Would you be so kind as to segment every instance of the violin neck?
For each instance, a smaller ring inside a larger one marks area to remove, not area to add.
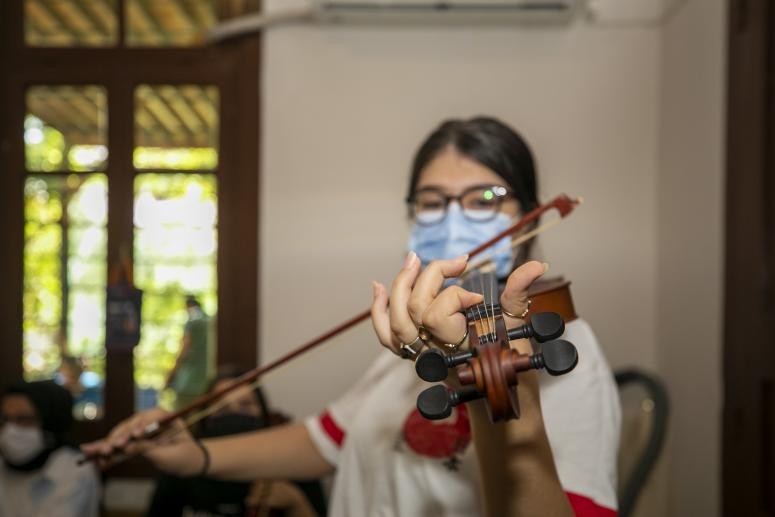
[[[466,309],[466,315],[468,321],[474,321],[491,318],[501,315],[501,310],[499,302],[499,290],[498,281],[494,272],[486,272],[474,271],[467,275],[461,286],[468,291],[483,295],[484,301],[481,303]]]

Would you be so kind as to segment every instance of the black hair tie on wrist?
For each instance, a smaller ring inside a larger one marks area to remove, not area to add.
[[[206,477],[210,467],[211,459],[210,454],[208,450],[204,445],[201,440],[196,440],[195,443],[199,447],[203,454],[203,463],[202,467],[200,471],[197,475],[197,477]]]

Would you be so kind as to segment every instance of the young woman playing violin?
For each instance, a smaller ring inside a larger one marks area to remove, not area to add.
[[[491,118],[446,121],[427,138],[415,157],[407,199],[414,222],[406,258],[390,289],[375,282],[372,309],[373,327],[385,350],[348,393],[305,422],[234,437],[195,441],[180,422],[177,432],[152,444],[130,441],[165,414],[160,409],[141,413],[116,427],[107,439],[83,446],[85,453],[106,456],[116,448],[141,452],[163,470],[179,475],[203,475],[236,480],[317,478],[335,472],[330,512],[333,516],[448,516],[491,515],[608,517],[615,515],[616,458],[620,415],[614,380],[591,330],[581,318],[567,323],[565,337],[576,345],[580,357],[577,369],[560,379],[538,378],[534,371],[520,374],[521,419],[491,425],[481,401],[456,406],[448,419],[432,422],[417,413],[416,396],[428,385],[418,378],[410,362],[401,359],[403,346],[417,342],[421,329],[428,341],[456,344],[465,340],[466,322],[461,311],[483,301],[481,296],[447,284],[463,272],[468,259],[463,254],[509,226],[513,218],[538,206],[533,158],[526,144],[513,130]],[[522,246],[516,254],[508,244],[496,246],[495,270],[506,283],[499,299],[509,327],[519,324],[529,307],[527,289],[545,272],[546,266],[531,260],[510,271],[529,257],[529,245]],[[531,353],[531,344],[524,339],[515,344],[522,353]]]

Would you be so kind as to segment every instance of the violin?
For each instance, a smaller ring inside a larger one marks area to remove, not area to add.
[[[572,298],[570,287],[571,282],[566,280],[562,277],[554,277],[556,278],[541,279],[533,284],[529,290],[528,296],[531,301],[531,306],[525,321],[529,322],[534,314],[545,312],[557,312],[566,324],[578,318]]]
[[[474,272],[466,277],[462,285],[464,289],[483,295],[483,302],[467,309],[465,313],[468,324],[469,349],[465,351],[446,354],[441,349],[435,348],[421,352],[415,363],[415,369],[420,378],[429,382],[439,382],[447,379],[449,370],[455,368],[462,390],[453,390],[440,383],[421,392],[417,400],[417,407],[421,415],[431,420],[438,420],[450,416],[453,407],[469,401],[484,399],[491,422],[519,418],[520,412],[517,393],[518,373],[532,369],[543,369],[553,376],[563,375],[573,370],[578,362],[577,350],[572,343],[559,338],[565,331],[565,318],[556,312],[535,312],[525,324],[515,328],[507,329],[500,304],[497,280],[493,272]],[[567,282],[548,283],[534,291],[529,300],[535,298],[537,306],[548,307],[556,304],[566,317],[575,316]],[[541,351],[532,355],[522,354],[510,347],[509,340],[532,338],[542,345]]]
[[[369,318],[371,310],[367,309],[288,353],[269,363],[251,370],[220,389],[204,396],[185,407],[147,426],[139,438],[130,437],[130,442],[157,438],[178,419],[189,417],[186,421],[186,425],[192,425],[209,411],[207,407],[216,404],[238,388],[256,383],[264,375],[282,366]],[[517,236],[512,242],[513,248],[536,236],[570,214],[582,201],[579,197],[574,199],[562,194],[551,201],[532,210],[510,227],[470,251],[468,257],[475,257],[506,237]],[[496,361],[504,361],[493,347],[475,357],[467,359],[471,372],[472,386],[458,397],[473,397],[473,389],[477,389],[477,397],[484,393],[492,397],[495,417],[499,419],[519,414],[516,396],[503,387],[516,385],[516,377],[508,374],[505,383],[488,382],[476,372],[496,372],[495,368],[477,366],[485,357],[486,364],[494,366]],[[508,338],[499,307],[492,303],[481,307],[475,314],[470,311],[473,331],[469,330],[469,339],[476,339],[471,350],[477,350],[493,336],[500,350],[505,351],[508,346]],[[541,227],[535,227],[539,217],[551,210],[556,210],[560,218]],[[111,460],[109,467],[128,459],[121,449],[115,449],[110,457],[102,457],[103,460]],[[465,275],[473,280],[475,270],[488,266],[488,260],[468,265],[471,274]],[[96,459],[94,455],[86,455],[79,460],[79,464]],[[515,368],[521,368],[526,359],[514,358]],[[538,353],[532,361],[536,364],[543,359],[545,364],[546,350],[541,357]],[[490,318],[476,319],[479,315],[490,315],[494,322],[490,329]],[[481,382],[481,391],[475,384]],[[511,413],[502,406],[511,407]],[[483,337],[479,339],[479,328]]]

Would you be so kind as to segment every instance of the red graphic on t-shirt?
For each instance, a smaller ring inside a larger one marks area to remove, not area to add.
[[[420,455],[437,458],[447,458],[464,451],[471,439],[471,433],[467,409],[463,404],[454,408],[451,416],[443,420],[437,421],[428,420],[421,415],[416,408],[410,413],[405,421],[403,430],[405,439],[410,448]]]

